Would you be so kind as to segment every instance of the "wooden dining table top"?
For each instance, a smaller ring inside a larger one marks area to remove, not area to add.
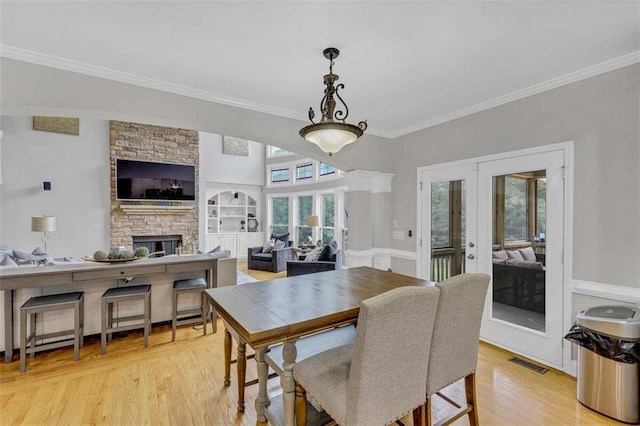
[[[253,348],[263,347],[340,325],[355,322],[358,316],[361,301],[401,286],[428,286],[429,281],[369,267],[357,267],[347,269],[290,277],[206,290],[206,295],[220,316]]]

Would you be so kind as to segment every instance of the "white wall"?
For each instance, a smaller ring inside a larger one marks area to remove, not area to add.
[[[80,119],[80,136],[65,135],[32,130],[32,117],[2,116],[2,128],[4,135],[2,141],[2,184],[0,188],[0,208],[2,220],[0,224],[0,242],[8,244],[17,249],[30,252],[43,243],[39,240],[43,234],[31,232],[30,216],[46,214],[57,218],[57,231],[51,234],[47,246],[49,253],[55,257],[69,256],[78,257],[92,254],[95,250],[109,246],[110,197],[109,180],[109,135],[108,122],[103,120]],[[52,191],[43,191],[43,181],[51,181]]]

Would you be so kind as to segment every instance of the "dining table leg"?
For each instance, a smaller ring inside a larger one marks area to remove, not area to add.
[[[265,353],[268,349],[266,348],[259,348],[255,350],[255,359],[257,363],[258,383],[258,395],[255,402],[256,412],[257,415],[256,420],[256,425],[267,425],[267,420],[265,414],[265,410],[269,403],[269,398],[267,392],[268,370],[268,366],[265,360]]]
[[[297,349],[295,345],[296,339],[285,341],[283,348],[283,372],[281,378],[281,386],[283,390],[283,405],[285,426],[295,426],[295,383],[293,375],[293,369],[297,355]]]

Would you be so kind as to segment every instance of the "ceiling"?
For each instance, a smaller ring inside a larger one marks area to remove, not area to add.
[[[640,1],[436,1],[409,2],[399,1],[351,2],[299,1],[276,2],[96,1],[1,1],[0,41],[2,56],[32,62],[302,120],[311,105],[317,111],[323,92],[322,76],[328,72],[328,61],[322,55],[323,48],[333,46],[342,50],[333,67],[345,87],[341,93],[349,108],[349,123],[368,119],[369,133],[385,137],[395,137],[616,68],[640,61]]]

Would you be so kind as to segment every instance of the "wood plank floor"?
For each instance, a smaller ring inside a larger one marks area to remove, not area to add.
[[[177,425],[255,425],[254,403],[257,392],[256,385],[246,389],[247,410],[243,415],[236,412],[236,381],[234,376],[230,387],[224,387],[223,333],[203,335],[201,331],[188,326],[179,328],[175,342],[171,343],[171,334],[169,325],[155,325],[148,348],[144,348],[141,332],[130,332],[127,337],[117,338],[108,346],[107,356],[101,356],[99,338],[87,337],[79,362],[74,362],[72,347],[37,354],[35,358],[28,360],[27,373],[19,374],[19,361],[8,364],[0,363],[0,425],[66,424],[71,425],[107,424],[118,425],[166,424]],[[563,373],[552,370],[542,375],[508,361],[511,353],[481,343],[477,376],[480,420],[483,425],[589,425],[622,424],[602,416],[582,406],[576,399],[576,381]],[[454,383],[445,393],[461,401],[463,390],[461,383]],[[435,400],[435,417],[444,416],[449,409],[443,402]],[[269,381],[269,394],[279,393],[278,379]],[[255,362],[248,361],[248,380],[256,377]],[[257,273],[256,278],[265,279],[268,273]],[[458,421],[457,425],[469,424],[465,418]],[[222,330],[220,320],[217,327]]]

